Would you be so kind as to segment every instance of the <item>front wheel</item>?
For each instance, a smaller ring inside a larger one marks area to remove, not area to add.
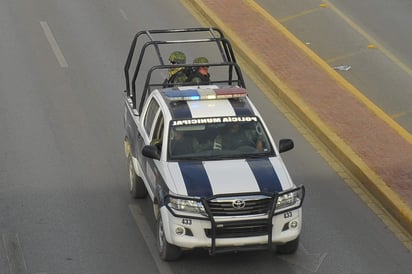
[[[157,226],[157,242],[159,254],[161,258],[162,259],[166,261],[174,261],[180,258],[182,253],[181,249],[179,247],[172,245],[168,243],[165,235],[163,222],[160,211],[159,213],[158,211]]]
[[[129,179],[129,189],[130,193],[133,198],[146,198],[148,194],[146,187],[141,177],[137,175],[134,168],[132,158],[130,154],[128,158]]]
[[[298,248],[299,244],[299,237],[295,238],[297,239],[291,241],[284,244],[278,245],[276,247],[276,252],[280,254],[292,254],[296,252]]]

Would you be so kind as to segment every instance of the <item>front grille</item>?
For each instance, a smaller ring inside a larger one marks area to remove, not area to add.
[[[268,214],[268,213],[272,206],[273,198],[268,196],[258,195],[255,196],[222,198],[218,198],[208,201],[208,206],[213,216],[240,216],[249,215]]]
[[[218,223],[217,225],[215,234],[216,238],[229,238],[248,237],[266,235],[268,235],[269,228],[267,219],[262,219],[258,220],[251,220],[239,222],[226,222]],[[205,233],[207,237],[211,238],[211,229],[205,229]]]

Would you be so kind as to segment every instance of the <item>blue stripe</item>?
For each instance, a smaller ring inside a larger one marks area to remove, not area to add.
[[[231,104],[237,116],[250,116],[255,114],[252,111],[250,106],[246,100],[234,99],[229,99],[229,101]]]
[[[264,159],[248,159],[247,162],[253,173],[261,191],[264,192],[280,192],[283,190],[280,181],[272,164],[268,158]]]
[[[188,118],[192,118],[192,115],[189,107],[187,103],[187,101],[172,101],[171,103],[170,101],[170,106],[171,114],[173,119]]]
[[[138,156],[137,158],[142,166],[146,163],[148,171],[150,168],[150,172],[156,175],[154,177],[155,183],[152,184],[152,185],[159,186],[164,194],[168,194],[169,192],[169,187],[166,183],[161,173],[154,162],[154,160],[146,157]],[[141,161],[139,160],[143,158],[144,159],[149,159],[145,161],[147,162],[145,163],[143,162],[146,160]],[[152,188],[150,189],[154,192],[157,190]],[[163,200],[159,201],[162,203],[165,201]],[[155,195],[158,193],[154,193]]]
[[[213,193],[211,185],[207,174],[202,162],[190,162],[182,161],[178,163],[182,174],[188,195],[198,197],[204,197],[211,196]]]

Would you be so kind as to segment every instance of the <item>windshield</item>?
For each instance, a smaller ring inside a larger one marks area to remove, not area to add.
[[[189,159],[198,160],[208,160],[231,159],[262,157],[272,156],[274,152],[267,135],[258,117],[253,116],[251,117],[220,117],[200,119],[180,120],[172,120],[170,124],[168,150],[169,160],[175,160]]]

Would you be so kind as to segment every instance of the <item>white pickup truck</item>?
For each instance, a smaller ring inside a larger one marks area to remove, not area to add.
[[[164,260],[177,260],[183,251],[199,248],[208,249],[211,255],[223,252],[235,252],[244,250],[273,249],[280,253],[294,253],[298,247],[302,224],[302,205],[305,193],[304,186],[295,186],[279,154],[294,148],[293,140],[283,138],[276,146],[261,116],[249,98],[240,68],[237,63],[230,43],[218,28],[189,28],[181,29],[145,30],[138,32],[133,39],[124,69],[126,84],[124,104],[125,152],[128,160],[131,194],[135,199],[149,196],[153,203],[154,213],[157,223],[157,241],[160,257]],[[168,64],[168,55],[175,50],[183,51],[186,55],[196,57],[212,52],[207,65],[212,75],[208,84],[181,83],[167,84],[168,73],[179,68],[195,70],[201,65],[192,63],[178,64]]]

